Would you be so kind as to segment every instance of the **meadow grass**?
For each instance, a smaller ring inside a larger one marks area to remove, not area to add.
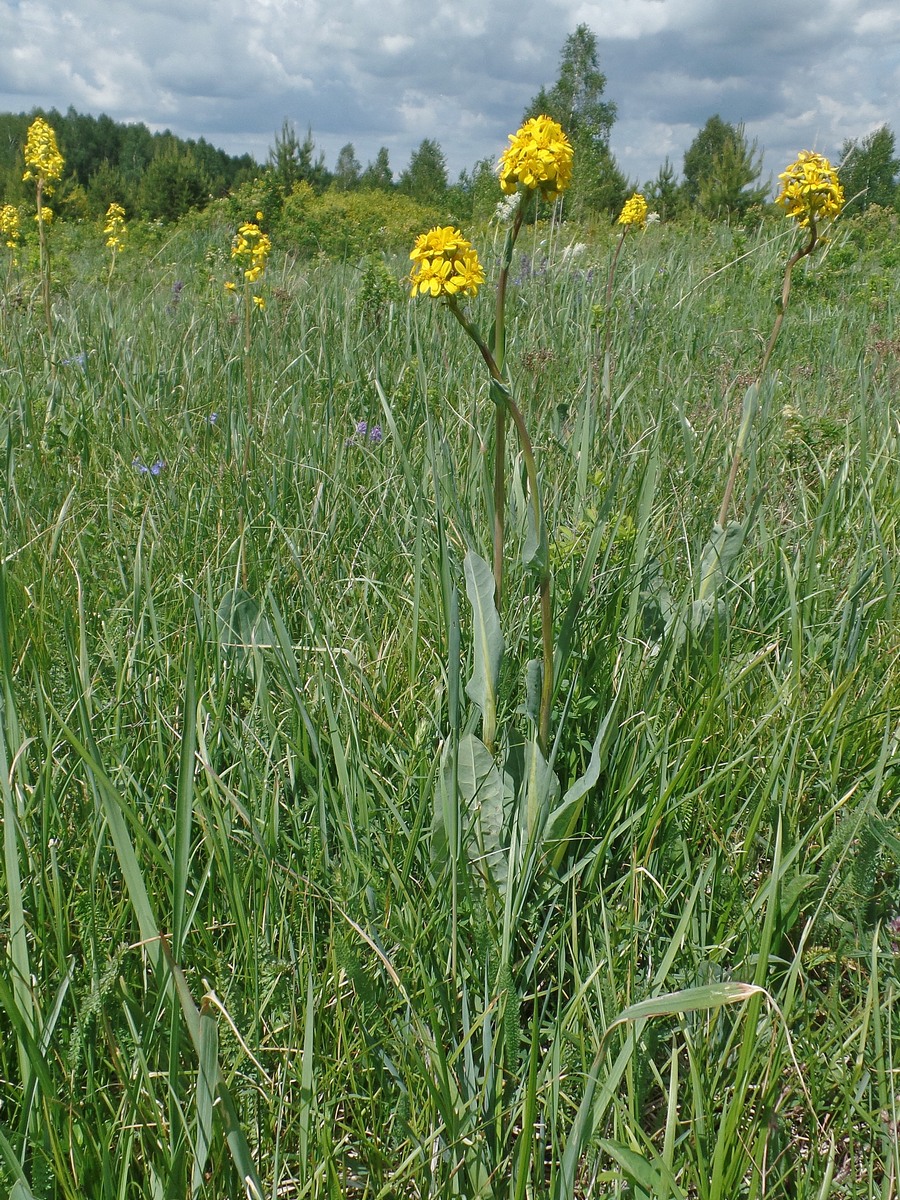
[[[473,654],[462,564],[468,549],[489,558],[493,412],[481,363],[441,307],[372,287],[373,265],[298,261],[275,245],[252,334],[254,418],[247,424],[243,316],[222,289],[232,229],[203,220],[133,239],[108,284],[101,250],[56,229],[53,342],[41,320],[40,280],[11,272],[0,311],[0,621],[3,958],[0,973],[0,1175],[15,1198],[364,1197],[893,1197],[900,1185],[900,1052],[898,882],[900,425],[896,231],[881,214],[846,223],[798,276],[732,504],[746,532],[711,622],[685,635],[700,559],[724,491],[746,383],[754,378],[775,313],[791,231],[767,220],[756,231],[662,225],[629,239],[618,263],[606,375],[601,317],[614,232],[596,230],[574,256],[566,225],[524,230],[510,275],[507,358],[538,457],[553,561],[557,634],[571,652],[555,693],[555,770],[563,786],[594,768],[577,824],[555,864],[494,893],[466,857],[433,854],[434,800]],[[504,597],[500,719],[520,725],[520,680],[540,647],[539,611],[514,561]],[[528,536],[521,461],[511,456],[509,538],[514,549]],[[480,295],[471,306],[488,325],[489,301]]]

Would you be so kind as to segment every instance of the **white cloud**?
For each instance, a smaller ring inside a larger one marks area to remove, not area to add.
[[[285,116],[312,132],[330,159],[350,140],[364,163],[386,144],[398,172],[424,136],[440,141],[453,172],[500,153],[531,97],[556,77],[562,43],[582,20],[596,32],[608,96],[619,108],[611,146],[627,175],[642,182],[654,175],[666,155],[679,168],[684,150],[705,120],[716,111],[726,120],[741,121],[766,150],[766,170],[775,174],[804,145],[835,155],[842,141],[888,122],[900,135],[900,9],[885,0],[757,0],[750,4],[712,0],[547,0],[539,5],[516,0],[376,0],[206,0],[65,0],[60,8],[45,0],[0,0],[0,21],[6,49],[0,61],[0,107],[17,111],[54,106],[139,121],[263,158]]]

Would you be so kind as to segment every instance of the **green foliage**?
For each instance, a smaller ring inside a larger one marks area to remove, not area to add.
[[[15,200],[24,198],[22,187],[22,151],[28,126],[35,116],[43,116],[54,128],[65,163],[65,173],[60,195],[63,199],[76,184],[87,192],[89,214],[96,217],[103,214],[111,201],[123,204],[129,213],[137,211],[139,192],[144,173],[157,156],[189,160],[206,182],[207,191],[219,196],[253,173],[255,165],[250,155],[234,157],[214,147],[204,140],[184,140],[167,131],[153,134],[141,123],[119,123],[102,113],[99,117],[79,113],[71,106],[65,114],[37,109],[28,114],[0,114],[0,197]],[[101,208],[101,197],[107,197],[106,204]]]
[[[676,180],[676,172],[674,167],[667,156],[654,180],[645,182],[643,193],[651,210],[657,212],[661,220],[670,220],[675,216],[679,206],[679,186]]]
[[[274,144],[269,154],[269,169],[284,196],[288,196],[299,183],[305,183],[317,188],[325,187],[329,180],[323,152],[315,156],[315,143],[310,126],[301,144],[292,122],[285,117],[280,133],[276,134]]]
[[[441,215],[439,210],[427,207],[409,196],[388,194],[380,190],[359,189],[347,192],[329,190],[318,196],[309,184],[300,184],[284,202],[281,212],[279,231],[286,244],[307,258],[320,253],[330,258],[355,260],[375,250],[397,250],[410,245],[421,230],[437,223]]]
[[[0,1184],[15,1197],[244,1196],[256,1177],[264,1195],[485,1197],[613,1195],[883,1200],[900,1176],[896,1127],[900,635],[897,393],[900,355],[891,317],[900,266],[891,260],[894,211],[874,208],[846,222],[798,278],[753,426],[732,508],[743,542],[712,524],[784,265],[784,225],[767,216],[759,231],[669,222],[628,238],[611,318],[612,424],[604,424],[593,311],[601,303],[613,236],[601,229],[575,260],[546,223],[523,230],[507,298],[507,347],[538,454],[556,577],[555,635],[567,651],[554,695],[553,725],[564,733],[544,762],[526,755],[534,708],[527,689],[539,620],[532,595],[510,585],[499,614],[506,646],[495,671],[488,604],[479,600],[488,654],[476,665],[465,561],[489,542],[494,405],[467,340],[435,304],[401,297],[411,236],[442,216],[387,193],[300,190],[286,208],[312,249],[335,227],[365,232],[363,263],[305,259],[278,224],[252,346],[259,404],[246,471],[242,330],[221,284],[234,224],[228,200],[159,231],[138,222],[110,286],[95,223],[51,228],[55,322],[48,346],[28,243],[0,293],[3,405],[0,414],[0,926]],[[500,861],[529,808],[520,780],[550,781],[561,785],[548,817],[555,848],[537,874],[528,856]],[[432,820],[439,785],[461,794],[447,757],[448,730],[459,734],[470,839]],[[512,578],[527,578],[528,488],[509,454]],[[500,761],[478,735],[485,690],[465,683],[488,671],[510,752]],[[237,195],[242,219],[267,206],[264,176]],[[397,239],[397,257],[373,256],[375,213]],[[708,598],[702,636],[680,634]],[[890,289],[873,315],[870,280]],[[488,324],[482,293],[469,310]]]
[[[900,172],[900,160],[895,155],[895,135],[888,125],[884,125],[860,139],[845,141],[841,149],[839,173],[847,204],[846,211],[848,215],[860,213],[873,204],[885,208],[898,208],[898,176]]]
[[[696,205],[709,217],[726,217],[739,216],[752,206],[759,204],[765,199],[768,189],[764,187],[752,187],[761,174],[761,159],[756,142],[749,144],[742,124],[736,125],[725,122],[716,114],[709,119],[693,140],[684,155],[684,190],[687,204]]]
[[[360,178],[360,186],[367,188],[374,188],[389,191],[393,186],[393,174],[389,161],[389,152],[387,147],[380,147],[375,159],[367,165]]]
[[[409,164],[401,174],[398,184],[399,190],[421,204],[433,206],[438,206],[444,203],[448,186],[446,159],[437,140],[425,138],[413,152]]]
[[[348,190],[360,184],[362,168],[356,156],[352,143],[347,143],[339,152],[337,157],[334,175],[334,185],[340,190]]]
[[[175,222],[193,209],[202,209],[210,200],[210,181],[191,151],[161,153],[151,161],[142,175],[137,200],[139,211],[145,218]]]

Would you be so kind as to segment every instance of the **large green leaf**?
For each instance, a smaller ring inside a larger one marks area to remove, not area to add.
[[[473,610],[473,673],[466,685],[466,693],[481,711],[483,722],[483,740],[492,749],[496,734],[497,708],[497,686],[504,645],[500,622],[494,599],[494,578],[491,568],[484,559],[470,550],[463,561],[467,594]]]
[[[521,827],[522,836],[521,844],[524,848],[546,822],[548,815],[555,807],[559,799],[560,791],[559,780],[542,753],[536,737],[531,737],[525,745],[524,765],[525,771],[521,793],[522,801],[520,812],[524,818]]]
[[[224,595],[217,609],[217,629],[220,649],[226,660],[233,660],[240,668],[245,668],[255,662],[254,653],[262,649],[271,649],[276,643],[274,633],[258,602],[243,588],[234,588]]]
[[[508,854],[506,834],[507,819],[512,807],[514,795],[513,783],[509,774],[499,769],[485,744],[473,734],[467,734],[460,741],[458,749],[457,783],[463,817],[465,842],[470,860],[483,879],[491,881],[501,894],[505,893],[508,876]],[[448,756],[444,772],[453,768]]]
[[[544,830],[543,841],[551,850],[551,864],[554,870],[558,869],[566,853],[569,842],[582,810],[587,795],[597,782],[604,762],[607,737],[613,727],[613,718],[617,705],[615,699],[600,725],[593,745],[591,758],[585,772],[567,789],[560,804],[551,811]]]

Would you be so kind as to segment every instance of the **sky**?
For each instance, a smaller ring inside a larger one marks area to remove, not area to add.
[[[741,123],[763,153],[763,179],[773,178],[804,148],[836,158],[845,139],[861,137],[886,123],[900,136],[900,2],[890,0],[542,0],[252,0],[0,0],[0,27],[6,49],[0,57],[0,111],[28,112],[37,105],[133,121],[265,161],[285,118],[302,137],[309,126],[329,168],[348,141],[364,167],[384,145],[397,175],[424,137],[439,141],[452,179],[482,158],[497,158],[537,90],[555,83],[565,38],[584,22],[597,36],[600,67],[607,77],[605,98],[618,106],[610,147],[625,176],[637,186],[654,177],[667,157],[680,175],[685,150],[711,114]]]

